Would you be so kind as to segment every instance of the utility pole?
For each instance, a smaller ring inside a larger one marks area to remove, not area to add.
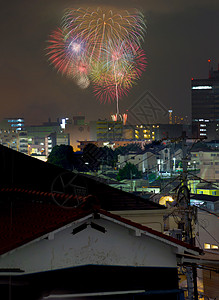
[[[194,240],[192,234],[192,226],[191,224],[193,217],[194,212],[190,206],[190,194],[189,190],[187,186],[187,160],[188,152],[187,154],[186,136],[186,132],[182,132],[182,150],[183,154],[182,161],[182,166],[183,170],[182,175],[182,184],[178,192],[178,201],[182,206],[182,222],[184,225],[185,237],[185,242],[186,242],[194,246]],[[186,266],[187,287],[188,291],[188,300],[198,300],[197,283],[197,273],[196,266]]]

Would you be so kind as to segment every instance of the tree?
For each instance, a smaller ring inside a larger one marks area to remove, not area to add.
[[[104,153],[102,149],[91,143],[88,143],[84,148],[82,158],[83,156],[84,165],[85,163],[88,169],[93,171],[97,170],[104,156]]]
[[[124,179],[137,179],[142,178],[142,172],[138,170],[138,169],[135,165],[130,163],[126,163],[126,165],[121,169],[120,169],[118,174],[116,178],[116,179],[120,181]]]
[[[54,146],[48,158],[48,162],[50,163],[66,169],[71,170],[73,169],[74,154],[72,146],[68,145],[61,145],[59,146]]]
[[[116,155],[115,154],[115,150],[112,150],[111,148],[104,146],[105,147],[101,147],[101,148],[103,152],[102,161],[101,163],[105,165],[112,166],[110,167],[115,167],[117,162],[117,158],[118,159]]]

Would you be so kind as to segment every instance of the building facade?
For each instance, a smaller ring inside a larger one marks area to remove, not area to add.
[[[57,122],[51,123],[53,122],[46,122],[48,123],[44,123],[41,125],[36,125],[28,126],[26,127],[28,138],[28,154],[30,155],[34,154],[41,155],[45,155],[45,138],[52,133],[61,133],[62,131],[60,124]]]
[[[70,139],[69,134],[65,133],[58,133],[54,132],[56,133],[52,133],[45,138],[45,153],[47,157],[48,157],[51,152],[53,148],[53,147],[63,145],[70,145]]]
[[[214,71],[212,68],[209,72],[209,77],[205,79],[192,79],[191,84],[192,113],[193,135],[194,137],[199,138],[217,139],[218,134],[219,118],[219,67],[217,71]]]
[[[141,153],[131,153],[123,155],[118,155],[118,165],[120,169],[124,167],[126,167],[125,166],[127,162],[134,164],[138,169],[140,171],[143,173],[147,172],[148,171],[157,171],[157,161],[156,154],[153,153],[149,151],[145,151]]]
[[[198,176],[204,180],[215,182],[219,182],[219,151],[215,150],[202,149],[200,150],[191,151],[191,165],[195,168],[193,169],[199,170]]]

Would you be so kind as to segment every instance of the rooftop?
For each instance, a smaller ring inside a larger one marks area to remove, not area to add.
[[[48,234],[65,226],[74,222],[93,215],[98,214],[103,218],[119,223],[121,225],[139,229],[144,233],[152,237],[163,241],[168,244],[180,246],[199,253],[203,252],[199,248],[195,247],[147,227],[131,221],[101,209],[95,203],[94,197],[92,200],[93,201],[92,205],[88,196],[83,202],[82,206],[76,208],[66,209],[54,204],[35,202],[30,203],[30,202],[19,201],[6,203],[1,206],[0,215],[0,255],[10,251],[37,239],[40,238],[48,238]]]

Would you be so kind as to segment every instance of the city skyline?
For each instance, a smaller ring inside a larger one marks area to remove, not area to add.
[[[15,116],[24,117],[27,123],[40,124],[49,117],[53,120],[61,116],[70,116],[78,114],[86,115],[88,121],[97,119],[101,117],[108,118],[116,109],[116,103],[101,105],[93,94],[91,89],[83,90],[78,88],[73,82],[57,73],[48,63],[45,50],[48,37],[52,30],[59,25],[64,9],[72,6],[77,7],[87,3],[76,1],[47,1],[45,5],[44,0],[36,3],[23,0],[18,3],[13,4],[4,2],[2,23],[3,31],[0,64],[1,68],[0,76],[1,104],[0,118]],[[208,59],[212,60],[211,65],[217,70],[219,42],[216,38],[216,30],[219,26],[218,10],[219,6],[218,1],[198,1],[194,0],[186,4],[181,1],[167,2],[137,1],[119,2],[122,8],[134,7],[141,9],[146,19],[147,31],[145,38],[144,48],[146,52],[147,62],[147,68],[139,82],[133,88],[128,96],[121,99],[120,104],[121,112],[125,112],[144,91],[150,91],[167,109],[172,108],[177,115],[191,115],[191,78],[206,78],[208,74]],[[106,5],[108,1],[91,1],[89,5],[97,6]],[[117,7],[116,1],[111,1],[110,4]]]

